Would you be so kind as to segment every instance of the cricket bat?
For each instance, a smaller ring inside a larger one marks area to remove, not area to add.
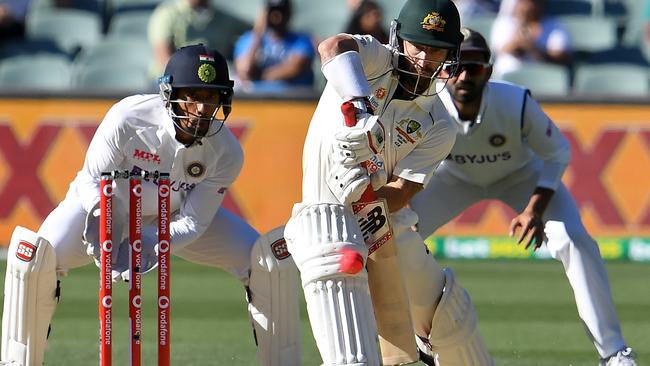
[[[385,200],[378,198],[370,185],[369,185],[359,201],[352,204],[352,209],[359,222],[369,253],[367,265],[369,288],[374,309],[379,338],[380,348],[383,365],[399,365],[417,362],[419,358],[411,317],[408,297],[402,276],[388,216],[389,211]],[[373,164],[363,163],[369,174],[373,174]],[[350,123],[357,123],[345,118],[346,126],[351,127]]]

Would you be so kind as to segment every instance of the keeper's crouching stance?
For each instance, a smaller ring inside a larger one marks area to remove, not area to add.
[[[101,173],[117,170],[139,174],[142,170],[170,172],[172,182],[170,236],[172,254],[194,263],[223,269],[246,286],[257,344],[260,364],[264,366],[300,366],[299,319],[297,293],[297,272],[282,240],[282,227],[261,237],[250,225],[221,206],[227,191],[239,174],[243,163],[243,152],[236,138],[224,124],[231,110],[233,80],[229,79],[227,64],[222,55],[201,45],[192,45],[178,49],[172,56],[160,81],[160,94],[145,94],[130,96],[116,103],[107,113],[91,141],[83,166],[72,183],[66,197],[47,217],[36,234],[18,229],[12,242],[13,256],[9,263],[6,289],[25,288],[14,296],[6,296],[3,320],[2,360],[22,366],[41,366],[48,329],[55,306],[57,275],[93,262],[100,265],[99,224],[99,184]],[[124,220],[128,215],[128,182],[115,179],[113,183],[113,281],[129,278],[128,230]],[[142,179],[142,273],[157,266],[157,180]],[[120,341],[115,333],[114,342]]]

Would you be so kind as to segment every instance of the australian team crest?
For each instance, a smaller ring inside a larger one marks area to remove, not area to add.
[[[406,140],[411,143],[415,143],[418,139],[422,138],[421,123],[412,119],[404,119],[397,122],[396,129],[400,136]]]
[[[205,171],[205,167],[199,162],[192,162],[187,168],[186,170],[188,175],[189,175],[193,178],[197,178],[203,175]]]
[[[446,22],[440,15],[439,13],[435,12],[431,12],[422,20],[421,24],[423,29],[428,30],[434,30],[440,32],[444,32],[444,29]]]
[[[408,134],[412,134],[416,132],[420,129],[421,125],[420,123],[414,120],[409,120],[406,127],[406,131]]]

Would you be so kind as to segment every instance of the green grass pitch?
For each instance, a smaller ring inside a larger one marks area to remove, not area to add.
[[[480,329],[498,365],[536,366],[597,365],[596,354],[578,318],[570,288],[559,263],[554,261],[443,261],[444,265],[454,268],[461,283],[469,290],[478,312]],[[183,366],[200,365],[256,365],[255,352],[242,287],[238,282],[222,271],[189,263],[175,257],[172,268],[172,363]],[[96,365],[98,361],[98,324],[97,305],[98,271],[93,265],[72,271],[62,282],[62,297],[53,322],[52,332],[45,365]],[[612,262],[607,264],[615,301],[623,330],[629,344],[635,348],[642,364],[650,363],[650,284],[650,264]],[[127,286],[118,283],[114,288],[114,365],[128,365]],[[143,365],[155,365],[156,348],[155,275],[145,275],[144,300],[144,328]],[[320,358],[312,338],[303,302],[302,321],[303,365],[320,365]],[[0,269],[4,273],[4,261]]]

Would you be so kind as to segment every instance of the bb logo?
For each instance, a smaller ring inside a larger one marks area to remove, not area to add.
[[[282,260],[290,256],[290,254],[287,247],[286,242],[284,238],[282,238],[278,240],[271,244],[271,249],[273,253],[273,254],[278,260]]]
[[[16,257],[21,260],[26,262],[30,262],[34,257],[37,247],[32,244],[24,241],[20,241],[16,250]]]

